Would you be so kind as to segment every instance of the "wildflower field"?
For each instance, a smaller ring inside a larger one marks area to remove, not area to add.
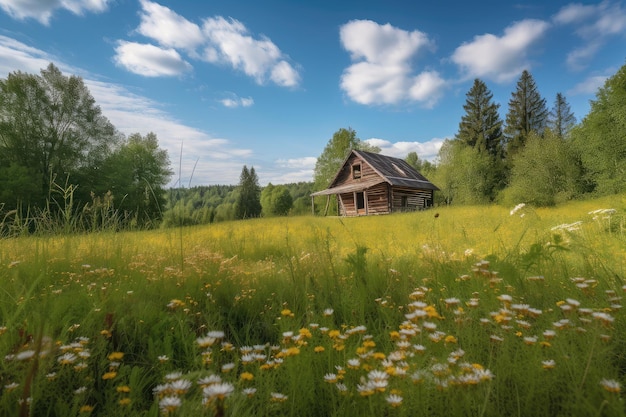
[[[0,239],[0,416],[622,416],[626,415],[623,386],[626,380],[626,316],[620,302],[626,291],[626,196],[615,196],[545,209],[494,206],[437,208],[427,211],[386,216],[355,218],[294,217],[263,219],[157,231]]]

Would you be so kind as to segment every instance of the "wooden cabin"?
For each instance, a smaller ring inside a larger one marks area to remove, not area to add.
[[[433,205],[434,192],[439,189],[405,161],[401,159],[364,151],[352,150],[346,159],[328,188],[311,194],[312,198],[318,196],[328,196],[325,213],[327,212],[331,196],[336,196],[339,216],[354,216],[378,214],[384,214],[425,209]]]

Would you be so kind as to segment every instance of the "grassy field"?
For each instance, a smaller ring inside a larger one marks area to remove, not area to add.
[[[626,318],[620,302],[626,288],[626,195],[542,209],[489,206],[441,208],[416,213],[360,218],[298,217],[263,219],[159,231],[0,239],[0,415],[5,416],[231,416],[626,416],[623,385],[626,380]]]

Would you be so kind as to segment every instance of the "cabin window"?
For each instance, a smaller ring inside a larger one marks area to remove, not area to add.
[[[356,206],[357,210],[362,209],[366,208],[365,207],[364,193],[363,192],[359,192],[357,193],[356,194]]]
[[[401,206],[404,208],[408,207],[408,196],[404,195],[402,196],[401,197]]]
[[[352,165],[352,178],[355,179],[360,179],[361,177],[361,163]]]

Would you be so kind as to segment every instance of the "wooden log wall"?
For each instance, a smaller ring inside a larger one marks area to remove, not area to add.
[[[420,210],[432,205],[433,197],[433,190],[418,190],[407,188],[395,187],[393,189],[392,208],[391,212],[404,211]],[[406,197],[406,206],[403,205],[403,197]]]

